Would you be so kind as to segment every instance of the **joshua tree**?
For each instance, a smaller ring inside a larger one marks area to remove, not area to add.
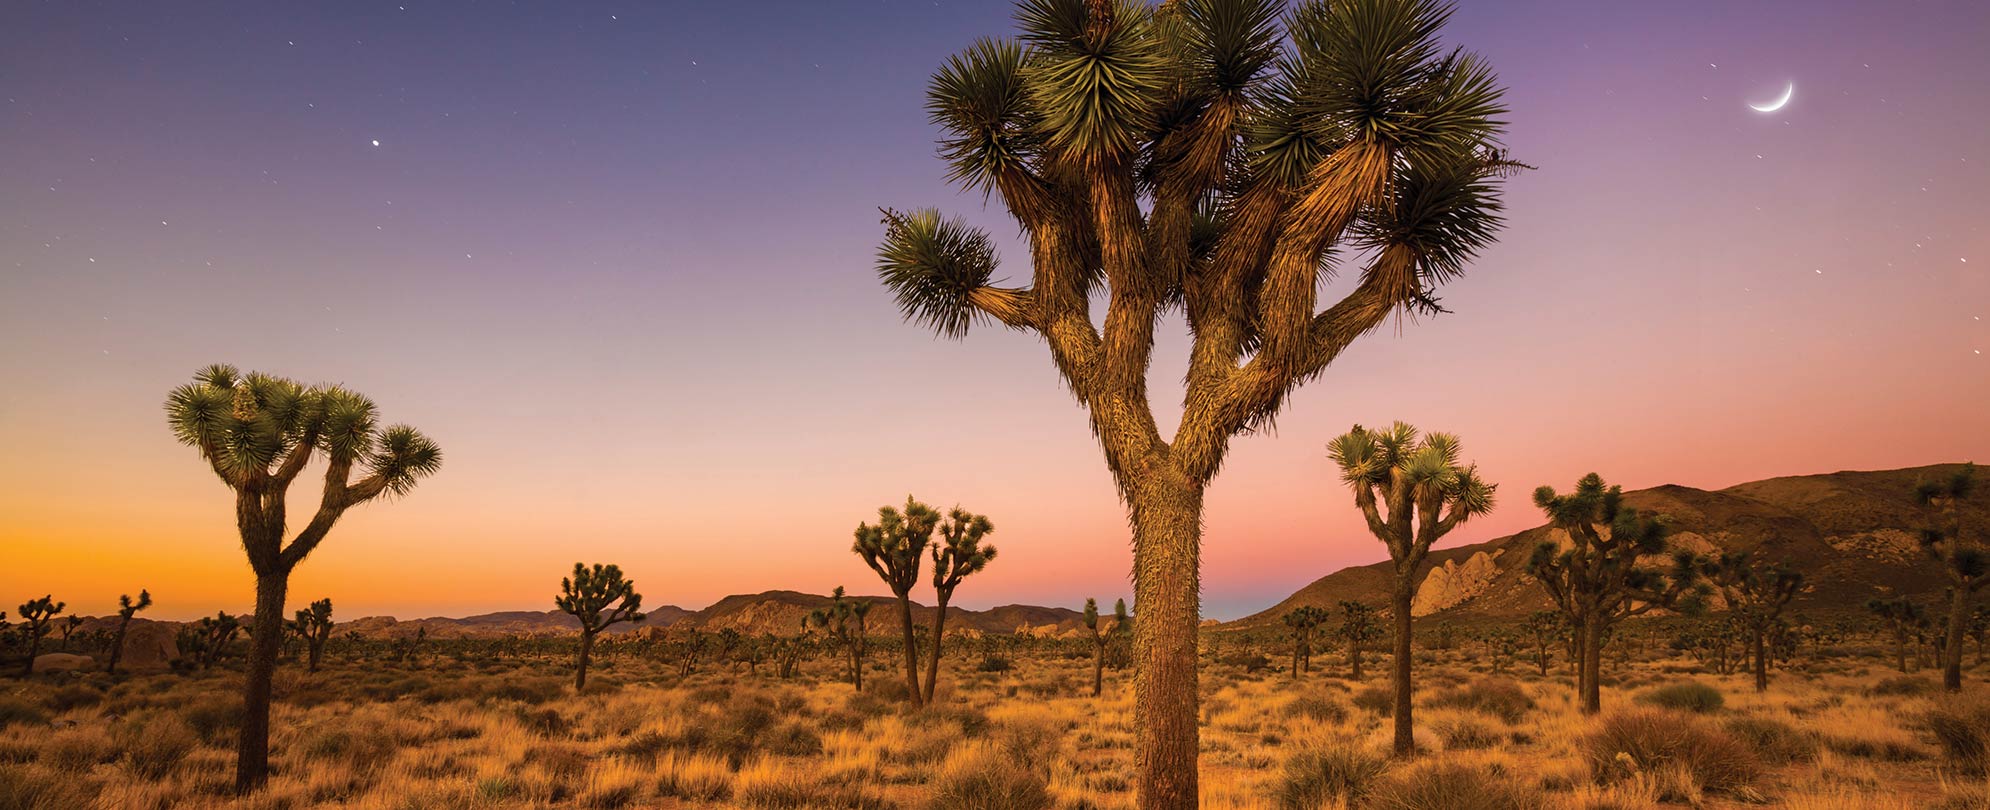
[[[954,590],[963,579],[982,570],[998,553],[993,545],[982,545],[982,540],[995,530],[988,518],[954,507],[939,527],[941,542],[931,546],[933,566],[932,581],[936,592],[937,602],[922,701],[932,702],[938,674],[945,620],[949,602]]]
[[[23,678],[32,675],[35,660],[39,653],[41,640],[49,634],[53,619],[65,609],[67,603],[52,601],[52,594],[22,603],[19,607],[19,615],[23,622],[22,631],[29,645],[27,657],[22,672]]]
[[[1329,615],[1325,609],[1308,605],[1293,609],[1284,616],[1283,621],[1292,630],[1293,654],[1292,674],[1295,678],[1303,672],[1310,670],[1311,636],[1315,629],[1326,621]]]
[[[293,623],[293,627],[298,636],[306,641],[307,653],[307,672],[314,673],[318,671],[324,646],[334,627],[331,601],[327,598],[312,602],[308,608],[296,611]]]
[[[1564,635],[1564,622],[1559,612],[1551,610],[1544,610],[1531,613],[1523,624],[1524,633],[1534,647],[1536,660],[1540,675],[1546,676],[1551,662],[1551,645]]]
[[[290,380],[256,373],[241,375],[232,366],[216,365],[200,371],[193,382],[171,391],[165,405],[175,438],[196,448],[215,474],[234,491],[239,535],[257,580],[253,640],[244,687],[244,713],[238,745],[237,789],[247,791],[266,783],[271,687],[281,641],[288,577],[350,508],[384,496],[404,495],[441,466],[441,450],[420,432],[402,425],[379,428],[376,406],[364,396],[337,386],[308,388]],[[309,523],[288,542],[286,496],[293,481],[321,451],[327,461],[319,504]]]
[[[1909,671],[1909,643],[1915,632],[1916,624],[1925,624],[1925,614],[1919,605],[1904,597],[1891,599],[1871,599],[1866,606],[1868,611],[1878,617],[1891,633],[1895,642],[1898,671],[1905,673]]]
[[[1351,679],[1359,682],[1362,678],[1362,645],[1381,637],[1381,626],[1374,609],[1364,603],[1344,600],[1338,604],[1343,618],[1338,634],[1346,645]]]
[[[59,626],[60,648],[61,652],[68,652],[70,648],[71,637],[84,622],[83,616],[71,615],[64,618],[63,622]]]
[[[1922,544],[1930,556],[1939,563],[1949,582],[1950,605],[1942,649],[1943,681],[1945,691],[1960,692],[1963,648],[1975,593],[1990,584],[1990,554],[1981,543],[1965,536],[1961,508],[1973,489],[1975,465],[1965,464],[1945,481],[1919,483],[1915,492],[1917,501],[1930,513],[1930,525],[1922,531]]]
[[[577,561],[572,576],[563,578],[561,585],[562,592],[554,601],[558,609],[575,617],[580,622],[581,638],[575,684],[576,691],[583,689],[595,636],[614,624],[642,622],[646,616],[640,610],[642,596],[634,590],[634,581],[625,579],[617,564],[596,564],[591,568]]]
[[[904,646],[905,670],[910,700],[915,707],[923,704],[919,679],[916,636],[911,611],[910,591],[917,584],[921,563],[941,518],[938,512],[908,496],[903,513],[889,505],[879,508],[879,524],[860,523],[854,533],[853,551],[888,585],[898,603]]]
[[[1331,443],[1328,450],[1350,488],[1371,532],[1386,545],[1394,565],[1390,607],[1394,624],[1395,753],[1406,756],[1413,753],[1412,721],[1412,605],[1424,561],[1432,544],[1464,522],[1492,509],[1495,486],[1479,478],[1475,466],[1461,464],[1458,438],[1448,433],[1420,435],[1416,428],[1399,421],[1387,430],[1371,432],[1358,425]]]
[[[1566,532],[1570,541],[1566,549],[1549,540],[1538,544],[1528,563],[1528,572],[1539,579],[1559,610],[1578,633],[1578,691],[1583,714],[1600,712],[1600,666],[1605,634],[1622,619],[1662,607],[1692,607],[1681,601],[1698,594],[1692,555],[1676,554],[1671,574],[1638,565],[1641,557],[1665,552],[1665,523],[1622,505],[1621,486],[1608,486],[1593,472],[1579,481],[1574,492],[1559,496],[1552,487],[1543,486],[1534,491],[1533,502],[1546,513],[1552,527]]]
[[[1497,178],[1515,167],[1494,149],[1501,127],[1501,90],[1484,60],[1438,42],[1450,8],[1438,0],[1306,0],[1286,14],[1283,0],[1187,0],[1153,5],[1125,0],[1019,0],[1020,41],[978,41],[933,76],[927,104],[956,182],[999,198],[1024,231],[1034,271],[1027,287],[998,286],[989,236],[935,212],[887,213],[878,271],[907,317],[951,338],[988,319],[1043,337],[1068,390],[1085,407],[1134,529],[1136,757],[1140,806],[1168,810],[1196,805],[1198,568],[1203,493],[1223,463],[1232,436],[1268,426],[1295,387],[1319,375],[1353,341],[1403,311],[1438,312],[1434,289],[1458,275],[1499,228]],[[1149,398],[1148,372],[1160,315],[1176,307],[1185,313],[1192,340],[1180,422],[1172,438],[1162,435]],[[1345,271],[1360,279],[1340,301],[1321,307],[1319,281]],[[1099,290],[1107,311],[1095,322],[1090,304]]]
[[[1758,565],[1749,552],[1723,552],[1701,561],[1702,575],[1721,593],[1729,611],[1747,635],[1753,662],[1755,689],[1759,692],[1766,691],[1768,683],[1768,638],[1780,622],[1783,611],[1801,588],[1803,581],[1802,573],[1782,564]]]
[[[1082,622],[1089,632],[1094,654],[1094,678],[1092,697],[1098,697],[1102,692],[1106,648],[1114,637],[1125,631],[1130,621],[1124,599],[1117,600],[1114,609],[1114,622],[1111,627],[1101,628],[1098,607],[1095,599],[1088,598],[1084,607]]]
[[[178,646],[183,656],[202,669],[210,668],[226,654],[228,646],[242,628],[239,618],[223,612],[218,612],[214,617],[203,617],[193,624],[182,626],[177,635]]]
[[[862,692],[862,666],[866,634],[865,621],[872,604],[869,600],[845,600],[845,589],[839,585],[833,591],[831,605],[813,610],[805,620],[805,624],[824,630],[834,642],[844,647],[847,655],[851,682],[857,691]],[[849,626],[853,620],[856,626],[854,633]]]
[[[121,660],[125,640],[129,625],[136,613],[148,608],[153,604],[148,590],[141,589],[138,599],[134,601],[128,593],[120,596],[119,620],[113,638],[106,672],[114,675]]]

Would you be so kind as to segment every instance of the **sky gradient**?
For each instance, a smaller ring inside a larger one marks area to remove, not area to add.
[[[254,600],[226,489],[165,428],[163,396],[208,362],[351,386],[443,445],[444,469],[403,500],[356,508],[292,578],[293,603],[329,595],[343,617],[545,609],[574,560],[620,563],[651,603],[701,607],[732,592],[884,588],[849,549],[851,528],[907,494],[991,515],[1002,556],[955,597],[965,607],[1129,597],[1129,531],[1097,447],[1036,339],[991,327],[948,342],[902,322],[872,269],[880,206],[940,206],[996,233],[1010,279],[1030,273],[1006,215],[946,185],[921,104],[930,71],[976,37],[1012,31],[1006,2],[174,4],[64,2],[0,4],[0,376],[0,608],[49,591],[85,615],[111,610],[119,593],[151,589],[160,619],[246,609]],[[1539,168],[1507,184],[1508,228],[1443,298],[1454,313],[1372,333],[1296,396],[1271,435],[1240,439],[1207,498],[1204,614],[1228,619],[1261,609],[1330,570],[1383,558],[1324,457],[1324,442],[1353,424],[1402,420],[1455,433],[1500,491],[1500,508],[1453,533],[1450,544],[1482,541],[1540,523],[1526,493],[1594,471],[1632,488],[1671,483],[1713,488],[1770,476],[1990,458],[1990,82],[1990,6],[1977,1],[1665,3],[1463,2],[1445,38],[1488,56],[1509,89],[1511,151]],[[1152,373],[1160,408],[1177,398],[1187,342],[1171,317]],[[1775,115],[1750,111],[1793,80],[1795,99]]]

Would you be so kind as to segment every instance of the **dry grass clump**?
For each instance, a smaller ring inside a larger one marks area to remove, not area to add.
[[[1317,722],[1340,723],[1348,718],[1347,706],[1332,697],[1319,695],[1302,695],[1286,703],[1282,711],[1286,718],[1303,718]]]
[[[1703,714],[1718,711],[1724,706],[1724,698],[1717,688],[1695,681],[1685,681],[1655,688],[1638,695],[1636,699],[1639,703],[1669,709]]]
[[[1386,686],[1368,686],[1354,693],[1351,702],[1355,707],[1371,712],[1383,717],[1392,716],[1394,707],[1394,689]]]
[[[1741,796],[1751,795],[1751,786],[1763,770],[1755,754],[1733,736],[1707,722],[1658,711],[1631,710],[1608,716],[1582,744],[1593,775],[1601,782],[1657,777],[1671,782],[1660,798],[1697,800],[1698,791]]]
[[[1871,686],[1867,692],[1876,696],[1916,696],[1932,693],[1936,688],[1932,680],[1917,676],[1899,675],[1881,679]]]
[[[48,715],[38,706],[22,698],[9,695],[0,695],[0,730],[15,724],[37,726],[46,725],[49,720]]]
[[[1789,723],[1769,716],[1753,715],[1739,715],[1727,719],[1723,726],[1725,730],[1750,746],[1765,763],[1780,765],[1809,761],[1817,755],[1819,744],[1816,735],[1801,731]]]
[[[945,760],[930,782],[933,792],[927,806],[933,810],[1045,810],[1054,804],[1045,779],[1036,769],[1021,764],[1003,747],[987,742],[973,742],[956,751]]]
[[[1429,705],[1466,709],[1497,718],[1510,725],[1519,723],[1537,705],[1519,683],[1505,678],[1480,678],[1464,687],[1446,692],[1433,699]]]
[[[1275,791],[1276,804],[1283,810],[1313,810],[1337,802],[1354,803],[1364,798],[1387,765],[1386,758],[1360,747],[1345,742],[1309,747],[1299,750],[1287,759]]]
[[[1417,765],[1380,781],[1362,805],[1363,810],[1534,810],[1544,805],[1544,798],[1536,791],[1505,777],[1463,764],[1432,762]]]
[[[1940,747],[1946,763],[1963,774],[1981,776],[1990,771],[1990,701],[1979,695],[1966,698],[1957,698],[1936,704],[1925,715],[1925,723]]]

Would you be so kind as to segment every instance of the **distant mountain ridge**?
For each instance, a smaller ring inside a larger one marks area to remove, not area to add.
[[[1952,476],[1960,463],[1880,471],[1852,471],[1773,478],[1710,491],[1672,484],[1624,493],[1627,505],[1671,518],[1673,546],[1704,553],[1719,550],[1754,550],[1760,559],[1785,562],[1806,573],[1805,587],[1792,604],[1795,610],[1858,610],[1873,596],[1937,596],[1945,584],[1919,547],[1917,534],[1928,518],[1913,498],[1916,483]],[[1533,547],[1560,534],[1544,525],[1493,540],[1431,552],[1412,612],[1419,617],[1511,618],[1550,607],[1541,585],[1524,571]],[[1232,630],[1274,625],[1290,610],[1306,605],[1334,608],[1342,599],[1382,605],[1390,583],[1389,562],[1344,568],[1314,581],[1268,609],[1221,626]],[[1966,526],[1990,526],[1990,481],[1984,481],[1961,506]]]

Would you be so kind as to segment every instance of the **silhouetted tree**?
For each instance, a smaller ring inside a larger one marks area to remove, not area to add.
[[[1362,680],[1362,646],[1381,637],[1382,629],[1376,610],[1362,602],[1343,600],[1339,604],[1343,619],[1337,633],[1345,644],[1350,670],[1350,678],[1356,681]]]
[[[1621,487],[1607,485],[1593,472],[1580,480],[1572,493],[1559,496],[1552,487],[1543,486],[1534,491],[1534,503],[1546,513],[1552,527],[1568,534],[1569,542],[1565,548],[1549,540],[1539,543],[1528,562],[1528,572],[1540,580],[1557,608],[1578,633],[1578,693],[1583,714],[1600,712],[1600,656],[1606,632],[1622,619],[1662,607],[1676,607],[1695,590],[1694,561],[1690,554],[1676,554],[1671,574],[1638,565],[1640,557],[1665,552],[1665,524],[1622,505]]]
[[[333,631],[332,604],[328,597],[312,602],[309,607],[295,612],[293,626],[297,635],[305,641],[307,652],[307,673],[314,673],[318,671],[324,646]]]
[[[810,624],[823,630],[835,643],[844,648],[848,661],[849,677],[855,691],[862,692],[862,666],[866,631],[865,622],[872,603],[867,600],[845,600],[845,589],[839,585],[833,591],[831,604],[811,611],[806,620]],[[853,622],[857,625],[854,634],[849,625]]]
[[[1370,530],[1388,548],[1393,564],[1391,610],[1394,623],[1395,753],[1407,756],[1415,750],[1412,732],[1412,605],[1424,561],[1433,543],[1474,516],[1490,511],[1496,486],[1481,480],[1474,466],[1461,464],[1458,438],[1445,432],[1422,435],[1407,423],[1397,422],[1388,430],[1371,432],[1358,425],[1329,444],[1330,454],[1352,491]]]
[[[226,655],[228,646],[242,629],[242,625],[238,617],[219,611],[212,617],[204,617],[191,624],[182,626],[176,636],[177,645],[183,658],[202,669],[210,668]]]
[[[940,542],[931,546],[933,566],[932,581],[936,592],[937,604],[932,631],[923,701],[931,703],[937,679],[948,604],[955,589],[965,578],[982,570],[996,557],[997,549],[991,545],[982,545],[983,539],[995,530],[988,518],[954,507],[939,525]]]
[[[1561,614],[1552,610],[1544,610],[1531,613],[1523,625],[1524,632],[1534,648],[1536,661],[1540,675],[1546,676],[1551,662],[1551,645],[1557,640],[1563,637],[1565,623]]]
[[[1781,620],[1781,614],[1801,588],[1804,579],[1801,572],[1780,563],[1769,565],[1758,564],[1750,552],[1722,552],[1701,561],[1702,575],[1721,593],[1730,613],[1747,635],[1753,661],[1755,691],[1766,691],[1768,683],[1768,639]]]
[[[590,568],[577,561],[571,576],[562,579],[561,593],[554,601],[558,609],[575,617],[580,622],[581,636],[575,684],[576,691],[583,689],[591,653],[596,635],[614,624],[642,622],[646,615],[640,611],[642,596],[636,592],[633,580],[626,579],[616,564],[596,564]]]
[[[904,645],[905,669],[910,701],[915,707],[923,704],[918,670],[917,647],[909,594],[918,581],[921,563],[941,518],[938,512],[908,496],[903,513],[889,505],[879,508],[879,524],[860,523],[854,533],[853,551],[888,585],[898,603]]]
[[[237,789],[245,791],[264,785],[268,775],[269,708],[272,679],[280,648],[289,573],[319,544],[348,509],[381,497],[407,494],[422,479],[440,468],[441,450],[417,430],[401,425],[379,428],[376,407],[368,398],[340,387],[306,387],[286,379],[254,373],[242,375],[232,366],[216,365],[200,371],[193,382],[171,391],[166,403],[169,424],[177,440],[196,448],[215,474],[235,492],[239,536],[258,583],[249,665],[244,681],[244,712],[238,748]],[[318,451],[327,461],[318,507],[309,522],[286,545],[288,489]],[[353,481],[356,468],[364,472]]]
[[[1102,692],[1106,648],[1115,636],[1126,631],[1130,620],[1127,613],[1124,599],[1117,600],[1114,609],[1114,620],[1112,626],[1102,628],[1096,600],[1088,597],[1083,610],[1082,621],[1090,636],[1094,654],[1094,681],[1091,696],[1098,697]]]
[[[22,677],[32,676],[35,660],[38,656],[42,639],[48,636],[53,619],[66,608],[66,602],[53,601],[52,594],[24,602],[18,607],[20,619],[24,622],[21,629],[28,644],[27,657],[22,670]]]
[[[1966,501],[1974,486],[1975,464],[1965,464],[1945,481],[1922,481],[1915,490],[1916,501],[1929,513],[1930,524],[1922,530],[1921,541],[1928,554],[1939,563],[1949,582],[1950,603],[1942,649],[1943,683],[1945,691],[1960,692],[1963,646],[1975,594],[1990,583],[1990,551],[1964,533],[1962,503]]]
[[[1898,672],[1908,673],[1908,653],[1910,641],[1914,638],[1916,624],[1925,624],[1925,615],[1919,606],[1904,596],[1891,599],[1871,599],[1866,606],[1868,611],[1876,616],[1893,637],[1895,642]]]
[[[996,286],[993,243],[985,233],[927,211],[888,215],[878,271],[907,317],[950,337],[987,318],[1043,337],[1068,389],[1086,409],[1133,526],[1135,597],[1135,755],[1138,804],[1150,810],[1176,810],[1197,805],[1197,639],[1200,526],[1204,491],[1221,466],[1233,436],[1267,426],[1297,386],[1317,376],[1353,341],[1403,310],[1438,312],[1434,289],[1457,276],[1500,227],[1497,177],[1513,167],[1494,149],[1502,124],[1501,91],[1484,60],[1440,45],[1437,35],[1450,13],[1440,0],[1307,0],[1290,10],[1282,0],[1189,0],[1156,4],[1118,0],[1020,0],[1021,42],[979,41],[934,75],[927,100],[953,180],[999,198],[1023,230],[1035,272],[1028,287]],[[1172,439],[1161,433],[1148,395],[1150,361],[1162,313],[1180,308],[1192,335],[1181,417]],[[1357,272],[1361,281],[1338,302],[1321,307],[1320,281],[1338,271]],[[1090,314],[1092,300],[1105,301],[1103,318]]]
[[[110,655],[107,667],[108,674],[114,674],[121,660],[128,628],[135,614],[148,608],[153,604],[148,590],[141,589],[138,599],[134,600],[127,594],[120,595],[119,619],[111,645]]]
[[[1296,678],[1303,672],[1310,671],[1311,639],[1313,631],[1330,617],[1324,608],[1308,605],[1295,608],[1283,617],[1283,622],[1292,632],[1293,655],[1292,674]]]

